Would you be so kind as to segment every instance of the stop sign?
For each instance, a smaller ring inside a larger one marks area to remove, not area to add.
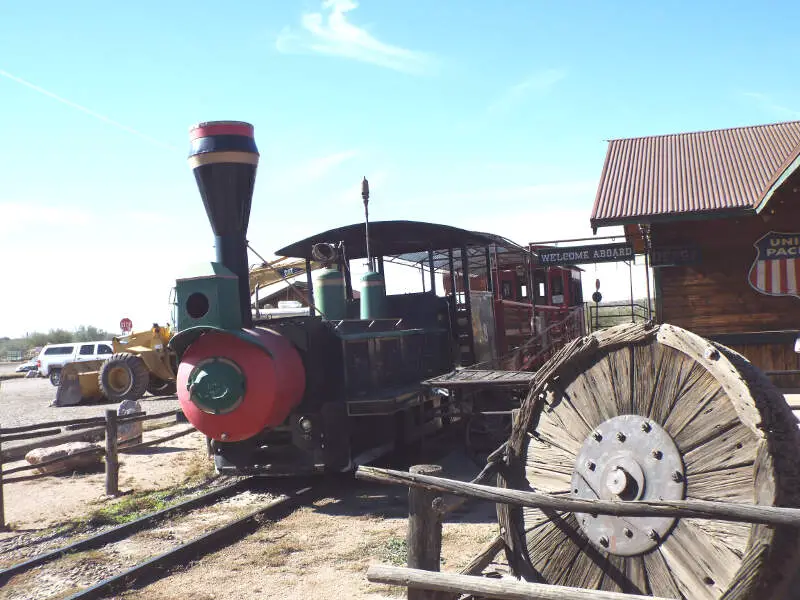
[[[120,330],[124,332],[130,332],[132,329],[132,321],[128,318],[123,318],[120,322]]]

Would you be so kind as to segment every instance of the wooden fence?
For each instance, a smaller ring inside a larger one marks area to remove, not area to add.
[[[11,475],[31,471],[73,460],[77,456],[89,455],[105,457],[105,494],[111,496],[119,495],[119,454],[131,453],[182,437],[196,431],[192,426],[167,436],[144,442],[133,444],[118,444],[118,426],[172,417],[177,418],[182,411],[178,409],[154,414],[137,413],[130,415],[118,416],[115,410],[108,409],[103,417],[63,420],[0,429],[0,529],[6,530],[3,495],[5,485],[47,477],[55,475],[50,473],[38,473],[7,478]],[[105,434],[105,448],[93,448],[76,452],[70,455],[49,460],[36,464],[25,465],[3,470],[2,444],[6,442],[38,438],[60,434],[63,427],[71,431],[82,430],[84,434]]]
[[[406,472],[370,467],[358,467],[356,478],[376,482],[409,486],[408,562],[406,568],[383,565],[371,565],[366,576],[372,582],[406,587],[408,600],[456,600],[464,594],[500,600],[667,600],[654,597],[525,582],[514,580],[496,580],[478,576],[504,546],[502,538],[497,538],[485,546],[471,563],[459,573],[439,573],[443,516],[451,510],[441,498],[441,494],[454,494],[463,499],[473,498],[522,507],[623,516],[657,516],[686,517],[783,526],[800,527],[800,509],[795,508],[694,500],[666,501],[637,501],[633,502],[588,500],[478,484],[496,472],[493,467],[503,449],[502,445],[490,458],[487,467],[471,483],[437,477],[442,468],[432,465],[417,466]]]

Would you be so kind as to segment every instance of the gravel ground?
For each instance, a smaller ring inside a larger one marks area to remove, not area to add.
[[[4,493],[6,522],[11,524],[15,531],[0,533],[0,548],[3,539],[28,530],[36,530],[84,515],[117,500],[105,496],[105,475],[102,463],[95,467],[32,480],[4,484]],[[207,456],[204,435],[195,432],[156,446],[120,456],[119,486],[122,493],[119,500],[124,499],[127,493],[162,489],[183,485],[189,476],[196,478],[210,476],[213,472],[213,466]],[[187,429],[187,424],[181,423],[143,433],[144,442],[165,437]],[[27,464],[23,459],[2,465],[9,469]]]
[[[68,407],[55,407],[50,405],[55,398],[56,389],[47,379],[41,378],[23,379],[0,381],[0,424],[4,428],[50,421],[103,416],[106,409],[118,407],[117,403],[94,404]],[[180,408],[176,396],[156,397],[147,395],[140,401],[144,411],[151,413],[162,412]]]
[[[75,553],[12,579],[0,592],[0,600],[44,600],[54,597],[62,597],[92,585],[148,559],[171,549],[262,506],[275,499],[275,495],[268,493],[256,493],[248,491],[200,509],[176,516],[155,526],[95,550]],[[2,559],[12,564],[25,558],[17,556],[22,552],[10,552]]]
[[[297,510],[287,517],[276,522],[267,522],[256,532],[241,541],[203,558],[185,568],[175,570],[156,583],[121,594],[123,600],[169,600],[183,597],[203,600],[279,598],[283,600],[327,600],[338,598],[350,600],[386,600],[406,597],[404,589],[371,583],[366,580],[366,569],[372,563],[405,564],[408,508],[408,489],[402,486],[384,485],[354,480],[343,485],[336,497],[325,498]],[[494,504],[471,500],[446,517],[443,528],[442,551],[442,571],[456,572],[467,564],[487,541],[498,533]],[[477,473],[477,467],[460,452],[454,452],[436,463],[442,465],[446,476],[458,479],[469,479]],[[490,570],[507,571],[503,564],[491,565]]]

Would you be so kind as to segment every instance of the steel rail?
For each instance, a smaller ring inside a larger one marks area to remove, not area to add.
[[[330,484],[345,474],[312,479],[315,485],[291,486],[294,490],[244,516],[185,543],[70,596],[64,600],[85,600],[104,597],[120,588],[151,583],[162,577],[167,569],[185,564],[239,540],[257,529],[264,517],[283,518],[300,505],[305,500],[312,501],[325,492],[334,492],[338,487]],[[191,499],[61,548],[40,555],[0,571],[0,587],[12,577],[36,567],[56,560],[68,554],[101,547],[145,528],[153,522],[183,511],[199,508],[249,487],[258,478],[250,477]],[[373,462],[386,453],[384,452],[367,462]],[[353,472],[347,473],[352,480]]]
[[[101,547],[113,541],[117,541],[146,528],[156,522],[181,512],[203,507],[248,488],[252,484],[253,478],[247,478],[184,501],[177,504],[120,525],[95,535],[34,557],[0,571],[0,586],[4,585],[14,576],[39,566],[56,560],[68,554]]]
[[[135,585],[138,587],[162,578],[168,569],[183,565],[237,541],[259,528],[264,517],[283,518],[304,502],[314,500],[327,486],[321,485],[309,485],[296,489],[240,518],[122,572],[68,597],[64,600],[88,600],[104,598],[122,588],[129,589]]]

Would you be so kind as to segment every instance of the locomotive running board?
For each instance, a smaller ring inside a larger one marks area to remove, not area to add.
[[[422,382],[422,386],[448,389],[453,388],[463,389],[469,387],[499,387],[517,389],[528,389],[536,374],[530,371],[460,369],[446,374],[431,378]]]

